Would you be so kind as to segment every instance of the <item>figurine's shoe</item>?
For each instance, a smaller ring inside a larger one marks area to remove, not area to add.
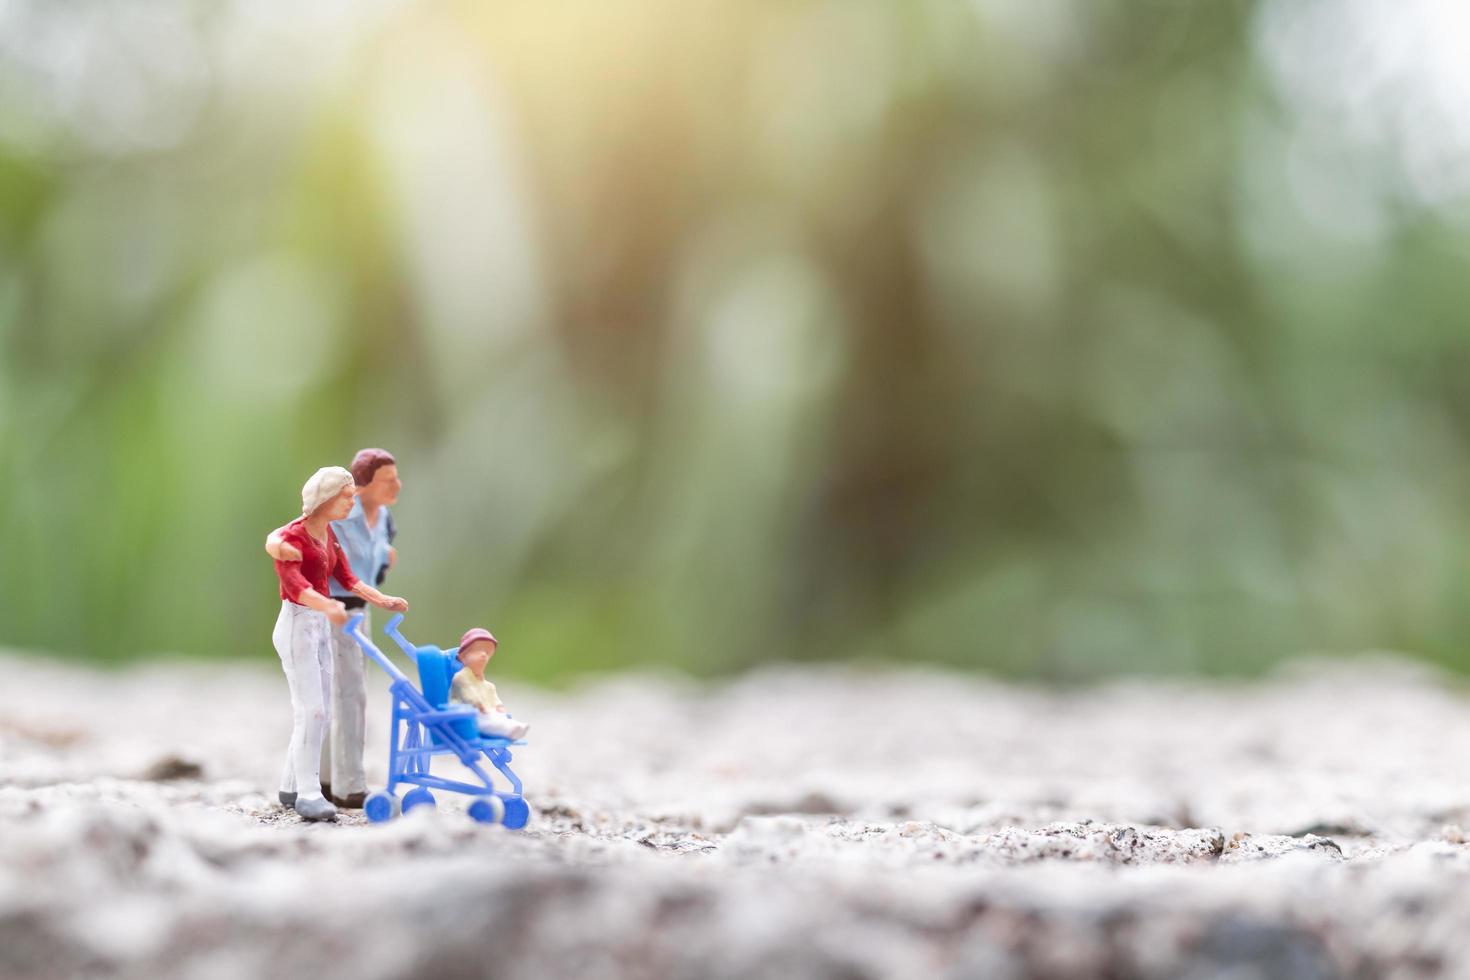
[[[278,792],[278,799],[283,806],[289,807],[293,807],[296,802],[298,793],[292,792],[288,792],[283,790]]]
[[[513,739],[521,739],[529,730],[530,724],[521,722],[514,725],[510,730],[510,737]]]
[[[323,821],[334,820],[337,814],[337,808],[324,798],[306,799],[298,798],[295,802],[294,807],[295,811],[308,821]]]
[[[365,803],[367,796],[366,792],[356,792],[343,797],[328,794],[327,798],[340,809],[362,809]]]

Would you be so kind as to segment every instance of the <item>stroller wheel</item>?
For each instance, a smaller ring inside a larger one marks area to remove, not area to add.
[[[468,815],[479,823],[492,824],[501,822],[507,812],[504,804],[497,796],[487,796],[478,798],[471,802],[467,809]]]
[[[370,822],[379,823],[386,822],[399,813],[399,800],[392,794],[385,791],[377,791],[368,796],[363,806],[364,812]]]
[[[405,794],[402,800],[402,810],[405,814],[420,806],[426,806],[430,809],[435,809],[435,798],[429,790],[419,786]]]
[[[504,798],[504,815],[503,822],[505,827],[512,830],[522,829],[527,823],[530,815],[529,807],[522,797],[516,796]]]

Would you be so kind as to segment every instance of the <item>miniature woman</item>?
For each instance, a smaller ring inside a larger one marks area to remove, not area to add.
[[[283,606],[272,636],[288,680],[293,710],[293,728],[280,784],[280,800],[308,820],[333,820],[337,809],[320,793],[319,768],[322,738],[330,717],[333,665],[329,631],[345,623],[349,614],[342,602],[328,596],[328,579],[335,576],[351,593],[374,605],[399,613],[408,610],[408,603],[402,598],[385,595],[354,576],[330,526],[350,513],[357,490],[351,473],[340,467],[319,468],[302,489],[303,517],[286,526],[281,537],[302,555],[299,561],[275,561]]]
[[[337,628],[329,635],[333,653],[333,678],[329,726],[323,736],[320,769],[323,793],[339,808],[361,809],[367,795],[364,756],[366,696],[364,657],[353,639]],[[358,491],[349,514],[330,525],[347,559],[346,566],[357,579],[379,587],[396,560],[394,519],[389,508],[396,503],[402,486],[394,456],[382,448],[364,448],[355,455],[349,468]],[[364,599],[354,593],[336,575],[329,578],[330,597],[341,602],[349,611],[364,611],[363,631],[371,632],[371,618]],[[299,561],[301,555],[283,538],[284,527],[270,533],[265,548],[274,560]]]
[[[515,720],[508,715],[494,684],[484,678],[485,667],[498,648],[498,642],[490,632],[482,628],[475,628],[466,632],[461,639],[457,655],[464,668],[457,672],[451,684],[449,702],[468,704],[478,709],[477,723],[480,734],[514,739],[522,737],[529,730],[529,724]]]

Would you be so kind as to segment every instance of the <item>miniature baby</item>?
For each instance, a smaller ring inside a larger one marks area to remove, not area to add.
[[[464,668],[457,672],[452,682],[449,695],[450,702],[468,704],[477,708],[480,713],[477,720],[480,734],[515,739],[522,737],[530,729],[527,723],[517,721],[505,714],[506,708],[499,698],[494,684],[484,678],[486,666],[498,647],[498,642],[490,632],[482,628],[472,628],[462,635],[457,655]]]

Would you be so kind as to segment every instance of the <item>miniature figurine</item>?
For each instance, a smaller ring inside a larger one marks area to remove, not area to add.
[[[464,811],[471,819],[483,823],[499,823],[511,830],[524,829],[531,815],[520,780],[512,769],[512,745],[526,744],[517,740],[480,735],[474,723],[480,712],[463,705],[448,706],[451,678],[466,671],[457,658],[458,649],[413,645],[398,629],[404,615],[392,615],[383,630],[417,666],[421,689],[378,649],[361,627],[361,613],[354,613],[344,629],[360,647],[364,656],[376,662],[391,679],[392,719],[386,788],[369,795],[362,810],[370,822],[381,823],[422,807],[436,808],[435,791],[462,794],[472,797]],[[430,761],[434,755],[454,755],[473,779],[455,779],[431,772]],[[493,767],[509,784],[509,792],[498,789],[489,771]],[[400,787],[410,787],[399,797]],[[491,703],[499,703],[492,692]]]
[[[330,718],[333,662],[329,632],[347,622],[348,611],[341,601],[328,597],[328,579],[334,576],[353,594],[374,605],[396,612],[407,611],[408,603],[402,598],[386,595],[354,577],[330,524],[346,517],[352,508],[357,491],[352,474],[340,467],[325,467],[315,472],[302,488],[302,517],[286,526],[281,537],[301,555],[299,561],[275,561],[283,607],[271,637],[287,677],[293,706],[293,728],[280,784],[280,801],[311,821],[334,819],[337,808],[322,795],[319,785],[321,741]]]
[[[523,737],[529,729],[529,724],[515,720],[505,713],[506,708],[499,698],[495,685],[484,678],[485,667],[498,649],[498,641],[489,631],[482,628],[472,628],[462,636],[457,655],[464,668],[456,673],[450,687],[449,702],[473,705],[480,712],[477,721],[480,734],[515,739]]]
[[[324,794],[336,807],[360,809],[366,797],[366,776],[363,762],[366,702],[364,658],[353,639],[338,629],[331,629],[333,668],[330,723],[322,742],[320,769]],[[348,516],[331,524],[347,560],[347,566],[358,580],[381,586],[387,572],[396,562],[396,551],[392,543],[397,534],[389,506],[396,504],[401,487],[394,455],[378,448],[364,448],[355,455],[350,468],[358,492]],[[331,596],[350,610],[364,612],[364,630],[371,630],[371,619],[365,602],[334,575],[329,582]],[[300,553],[282,539],[282,528],[270,533],[265,548],[275,560],[300,561]]]

